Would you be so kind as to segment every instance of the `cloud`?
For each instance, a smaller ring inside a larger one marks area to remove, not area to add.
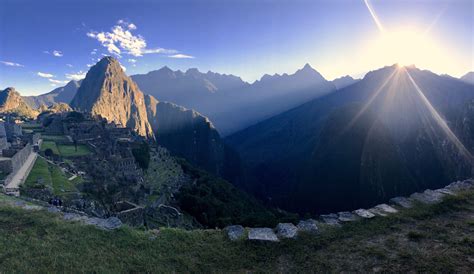
[[[44,78],[51,78],[55,76],[53,75],[48,73],[38,72],[37,71],[37,75]]]
[[[97,54],[97,49],[93,49],[90,54],[93,55]]]
[[[128,59],[128,62],[132,63],[136,63],[138,61],[135,59]]]
[[[43,51],[43,53],[50,54],[56,57],[62,57],[63,55],[63,53],[61,51],[57,50],[52,50],[54,51],[49,52],[51,51]]]
[[[138,57],[142,56],[145,54],[176,54],[179,52],[173,49],[157,48],[147,48],[147,44],[145,38],[140,35],[136,35],[132,34],[132,31],[137,29],[135,24],[123,20],[119,20],[116,25],[112,27],[110,32],[102,32],[92,31],[85,33],[89,37],[95,39],[100,42],[102,46],[106,48],[108,52],[121,58],[121,54],[126,54]]]
[[[65,84],[69,82],[66,80],[63,81],[54,79],[48,79],[51,83],[56,84]]]
[[[71,68],[74,66],[71,64],[67,64],[65,65]]]
[[[24,65],[18,63],[6,61],[0,61],[0,63],[1,63],[7,66],[20,67],[24,67]]]
[[[60,51],[56,50],[54,50],[52,54],[57,57],[62,57],[63,55],[64,54]]]
[[[125,72],[127,70],[125,66],[121,65],[120,65],[123,71]]]
[[[65,75],[67,79],[75,80],[77,81],[85,78],[87,73],[87,72],[80,71],[76,73],[67,74]]]
[[[172,55],[167,56],[171,58],[184,59],[192,59],[196,58],[193,56],[182,54],[175,54],[173,55]]]

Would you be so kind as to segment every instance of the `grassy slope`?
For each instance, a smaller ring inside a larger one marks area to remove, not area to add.
[[[25,187],[35,187],[39,178],[43,178],[45,186],[46,185],[52,186],[55,195],[60,195],[66,192],[77,191],[75,184],[80,178],[72,181],[67,180],[70,175],[62,173],[60,168],[52,164],[48,164],[46,160],[40,157],[38,157],[28,177],[25,182]]]
[[[187,231],[172,229],[162,229],[155,240],[150,240],[151,233],[125,228],[111,232],[99,230],[93,227],[64,222],[54,215],[46,212],[29,212],[4,206],[0,197],[0,246],[5,247],[0,249],[0,272],[79,272],[170,272],[249,271],[283,272],[322,271],[374,271],[378,270],[406,272],[410,270],[430,272],[468,272],[474,268],[474,192],[458,197],[449,199],[441,204],[430,207],[421,205],[416,208],[388,218],[379,218],[347,225],[340,229],[330,229],[320,236],[303,235],[296,241],[284,241],[278,244],[242,242],[232,243],[226,240],[222,232],[213,230]]]

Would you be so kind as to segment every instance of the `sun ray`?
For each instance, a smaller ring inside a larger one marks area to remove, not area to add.
[[[371,5],[369,1],[370,0],[364,0],[365,4],[367,7],[374,21],[377,26],[378,29],[383,33],[385,32],[384,28],[379,19],[377,15]]]
[[[422,100],[423,103],[427,108],[435,120],[437,124],[443,131],[451,142],[456,146],[462,155],[468,159],[471,164],[474,164],[474,160],[472,156],[469,151],[451,130],[445,121],[431,104],[421,89],[416,83],[406,68],[403,68],[407,74],[410,81],[413,85],[418,94]]]

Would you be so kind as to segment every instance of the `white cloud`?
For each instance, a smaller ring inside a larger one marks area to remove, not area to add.
[[[123,71],[125,72],[126,71],[126,67],[122,65],[120,65]]]
[[[54,50],[52,54],[57,57],[62,57],[63,55],[64,54],[60,51],[56,50]]]
[[[171,58],[184,59],[193,59],[196,57],[184,54],[175,54],[173,55],[172,55],[167,56]]]
[[[76,73],[66,74],[66,78],[68,79],[75,80],[80,80],[86,77],[87,72],[80,71]]]
[[[23,67],[25,66],[18,63],[6,61],[0,61],[0,63],[1,63],[7,66],[19,67]]]
[[[63,55],[63,53],[61,51],[57,50],[52,50],[54,51],[49,52],[51,51],[43,51],[43,53],[48,54],[50,54],[56,57],[62,57]]]
[[[48,73],[38,72],[37,71],[37,75],[44,78],[51,78],[55,76],[53,75]]]
[[[132,63],[136,63],[138,61],[135,59],[128,59],[128,62]]]
[[[71,64],[67,64],[65,65],[71,68],[74,66]]]
[[[121,57],[121,54],[128,54],[137,57],[142,56],[145,54],[177,54],[179,51],[172,49],[156,48],[148,49],[146,41],[141,35],[135,35],[130,32],[137,29],[135,24],[123,20],[119,20],[116,25],[111,28],[111,32],[101,32],[91,31],[86,34],[89,37],[97,40],[106,48],[108,52],[117,56]]]
[[[93,66],[95,64],[87,64],[87,68],[88,66],[89,68]]]
[[[58,84],[65,84],[69,82],[66,80],[63,81],[54,79],[48,79],[51,83]]]
[[[50,84],[50,86],[55,87],[57,87],[57,84],[52,84],[54,83]]]

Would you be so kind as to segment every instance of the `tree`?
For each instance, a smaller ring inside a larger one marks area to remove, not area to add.
[[[49,148],[45,150],[44,153],[46,157],[50,157],[54,155],[54,151],[53,153],[52,149]]]

